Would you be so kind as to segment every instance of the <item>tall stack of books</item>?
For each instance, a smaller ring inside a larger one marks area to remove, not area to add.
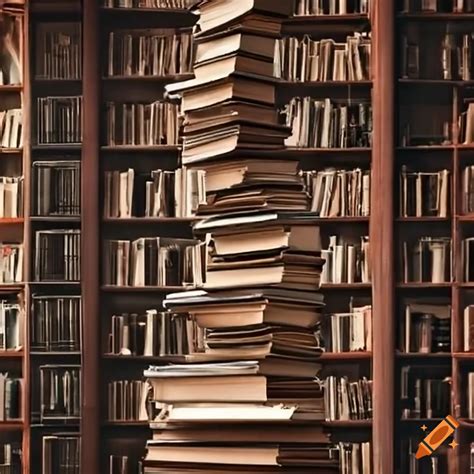
[[[208,242],[208,261],[203,289],[167,295],[164,306],[175,313],[188,313],[205,332],[202,350],[181,357],[183,362],[149,367],[145,374],[151,386],[151,407],[153,439],[148,442],[143,473],[198,472],[202,473],[269,472],[337,472],[344,447],[330,442],[321,425],[325,419],[324,384],[318,359],[322,351],[318,338],[323,299],[319,289],[323,264],[319,230],[309,212],[310,201],[296,163],[288,160],[266,159],[266,151],[282,148],[291,130],[278,124],[275,102],[275,84],[271,76],[274,46],[284,17],[292,14],[292,1],[272,2],[260,0],[229,2],[210,0],[200,4],[200,18],[195,34],[197,45],[195,70],[196,78],[167,87],[168,97],[181,99],[181,110],[184,115],[183,142],[183,164],[206,170],[207,203],[199,206],[197,215],[203,219],[194,226],[195,235]],[[355,448],[351,463],[361,468],[371,462]]]

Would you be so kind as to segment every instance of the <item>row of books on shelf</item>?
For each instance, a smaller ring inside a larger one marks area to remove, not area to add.
[[[10,375],[7,373],[0,373],[0,422],[9,421],[17,421],[22,419],[22,411],[21,402],[23,383],[22,379]]]
[[[295,7],[295,16],[311,16],[334,15],[367,14],[370,12],[370,0],[297,0]]]
[[[33,295],[32,300],[32,315],[30,327],[30,343],[32,351],[49,352],[63,352],[80,351],[81,347],[81,297],[64,295],[56,296]]]
[[[174,239],[159,237],[148,237],[137,239],[133,241],[125,240],[106,240],[104,251],[104,285],[131,286],[201,286],[205,279],[205,275],[206,247],[205,243],[190,239]]]
[[[35,79],[58,80],[78,80],[82,78],[82,43],[81,24],[76,22],[46,23],[38,23],[36,34],[36,56],[37,60],[35,74]]]
[[[53,423],[56,421],[62,421],[71,422],[79,420],[81,411],[81,365],[43,365],[39,367],[41,396],[40,405],[40,419],[42,423]]]
[[[164,9],[164,10],[168,9],[172,10],[179,9],[187,10],[197,4],[198,0],[103,0],[103,6],[107,8],[123,8]]]
[[[0,473],[5,474],[21,474],[22,464],[22,450],[21,443],[17,442],[1,443],[0,446]]]
[[[108,77],[121,76],[131,77],[154,76],[162,77],[186,74],[192,74],[193,67],[193,52],[192,35],[190,31],[170,29],[150,29],[144,30],[136,29],[111,31],[108,38],[108,66],[107,73]]]
[[[82,104],[83,100],[82,96],[49,96],[37,98],[37,142],[39,145],[52,144],[78,144],[82,143]]]
[[[145,314],[127,313],[112,316],[111,325],[111,331],[109,335],[109,353],[113,355],[138,356],[161,356],[184,355],[202,352],[204,348],[204,329],[199,327],[193,319],[187,314],[159,311],[155,309],[149,309]]]
[[[22,126],[23,114],[22,109],[18,108],[14,108],[0,111],[0,143],[2,148],[21,148],[23,145],[23,130]]]
[[[16,218],[23,215],[23,184],[24,182],[23,177],[16,177],[0,176],[0,218]]]
[[[326,261],[321,274],[321,284],[330,283],[370,283],[371,279],[371,266],[369,244],[368,236],[363,236],[359,238],[359,243],[355,240],[341,236],[334,235],[329,237],[329,247],[321,252],[322,256]]]
[[[32,163],[33,179],[33,188],[32,211],[35,216],[68,216],[80,214],[80,204],[81,166],[80,161],[75,160],[65,161],[37,161]]]
[[[178,107],[174,104],[160,101],[156,101],[151,103],[116,103],[110,102],[106,104],[107,129],[106,130],[106,143],[109,146],[126,145],[138,145],[142,146],[159,145],[178,145],[179,127]]]
[[[320,217],[368,217],[370,213],[370,171],[358,168],[350,170],[331,168],[327,168],[320,171],[313,171],[303,172],[303,176],[306,188],[311,197],[311,212],[315,212]]]
[[[451,388],[450,367],[418,365],[409,365],[401,367],[401,401],[400,403],[402,419],[425,419],[442,418],[451,410]],[[444,373],[445,371],[446,375],[440,375]]]
[[[21,305],[18,303],[4,300],[0,300],[0,351],[20,350],[23,346],[23,311]]]
[[[300,82],[353,81],[363,81],[371,79],[371,40],[370,35],[356,33],[352,36],[348,36],[345,43],[329,39],[314,40],[307,36],[300,39],[296,37],[287,37],[277,40],[274,63],[274,76],[285,81]]]
[[[104,218],[128,218],[137,216],[152,217],[175,217],[180,218],[191,217],[195,215],[199,205],[206,203],[205,179],[205,171],[183,168],[174,171],[154,170],[147,174],[136,174],[134,170],[130,168],[126,171],[105,171],[104,198]]]
[[[401,7],[402,11],[406,13],[418,12],[427,13],[469,13],[474,11],[474,5],[471,0],[439,1],[441,0],[403,0]]]
[[[291,136],[285,140],[285,145],[290,147],[313,148],[349,148],[360,147],[364,148],[371,147],[372,139],[372,108],[369,102],[359,100],[338,102],[328,98],[322,100],[309,97],[294,97],[284,109],[286,120],[286,125],[291,128]]]
[[[423,31],[416,31],[402,37],[402,52],[401,75],[402,79],[419,79],[471,81],[473,72],[473,37],[471,33],[447,33],[442,36],[438,36],[428,43],[421,43],[420,35]],[[430,69],[425,66],[420,66],[420,62],[429,51],[433,51],[435,47],[439,53],[439,62],[432,65]]]
[[[114,422],[127,421],[148,421],[147,403],[148,395],[148,386],[146,382],[139,380],[115,380],[107,384],[108,416],[108,421]]]
[[[81,457],[81,439],[79,434],[53,434],[51,435],[46,435],[42,437],[42,470],[43,474],[80,474]]]

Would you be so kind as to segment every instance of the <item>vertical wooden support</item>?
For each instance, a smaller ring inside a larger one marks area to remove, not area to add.
[[[82,287],[83,309],[83,370],[82,401],[83,405],[81,430],[82,438],[81,472],[89,474],[99,474],[100,436],[100,407],[99,384],[100,356],[99,317],[99,231],[100,227],[98,207],[99,203],[98,191],[99,187],[99,86],[100,82],[99,63],[100,42],[98,37],[99,25],[99,2],[95,0],[84,0],[83,7],[83,134],[82,161]]]
[[[394,470],[394,399],[395,395],[394,372],[394,249],[393,222],[394,144],[394,90],[395,86],[394,53],[394,0],[379,0],[372,3],[373,59],[374,84],[373,89],[373,134],[371,212],[370,238],[372,266],[373,290],[373,381],[374,403],[373,438],[374,474],[391,474]]]

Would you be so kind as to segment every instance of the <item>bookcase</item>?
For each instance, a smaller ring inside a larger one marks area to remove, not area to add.
[[[17,2],[6,2],[2,16],[8,33],[19,30],[16,53],[23,60],[20,74],[2,68],[1,109],[10,110],[8,137],[2,125],[0,168],[0,190],[15,195],[18,209],[3,209],[0,225],[1,254],[24,267],[0,282],[0,310],[23,329],[11,347],[0,351],[0,372],[21,380],[21,413],[0,422],[0,443],[9,444],[15,460],[21,445],[23,473],[45,472],[39,460],[48,455],[52,466],[67,448],[74,472],[95,473],[108,472],[111,455],[119,473],[127,456],[127,472],[136,474],[152,432],[142,412],[134,407],[132,415],[111,409],[111,399],[120,400],[126,392],[136,401],[143,395],[143,372],[149,366],[182,361],[171,347],[163,353],[150,347],[123,351],[115,332],[128,320],[136,341],[168,293],[182,291],[184,286],[165,279],[141,285],[117,284],[121,272],[107,267],[107,251],[148,244],[151,238],[182,240],[191,247],[195,217],[187,202],[159,210],[147,201],[147,187],[161,180],[169,194],[178,181],[199,183],[199,174],[178,178],[168,173],[182,167],[177,125],[157,131],[162,116],[174,117],[177,111],[164,103],[165,85],[192,78],[193,50],[189,46],[196,17],[185,9],[119,8],[119,2],[31,0],[20,9]],[[469,473],[474,427],[469,415],[469,373],[473,371],[471,313],[474,299],[469,238],[474,237],[471,200],[474,124],[471,32],[474,14],[469,1],[439,1],[380,0],[371,2],[370,16],[355,8],[363,2],[348,0],[346,13],[307,11],[308,2],[295,2],[295,16],[283,22],[282,36],[289,39],[274,67],[278,78],[276,106],[292,113],[292,134],[284,150],[260,152],[268,158],[297,158],[311,192],[325,256],[333,269],[322,276],[328,339],[361,317],[371,329],[373,340],[355,343],[352,349],[331,339],[331,349],[320,357],[326,376],[354,374],[372,380],[373,419],[323,421],[335,442],[372,443],[373,473],[413,473],[409,457],[424,434],[450,413],[461,423],[454,437],[459,446],[442,448],[434,460],[420,460],[421,473]],[[307,54],[324,40],[357,45],[362,67],[344,66],[334,46],[333,68],[313,64],[301,75],[301,61],[291,70],[288,52],[294,46],[295,56]],[[305,106],[317,111],[332,106],[332,120],[342,124],[345,114],[354,115],[353,132],[313,132],[303,118]],[[44,403],[51,377],[73,387],[68,407]],[[359,203],[351,208],[348,195],[336,205],[334,197],[323,197],[330,186],[342,195],[350,183],[358,183]],[[124,51],[135,42],[155,52],[141,61],[126,61]],[[180,64],[155,60],[171,48],[182,49]],[[47,248],[56,248],[65,259],[61,268],[49,262]],[[129,116],[148,118],[139,132],[124,124]],[[134,199],[115,191],[134,182]],[[364,70],[364,53],[371,44],[370,75]],[[54,324],[69,328],[61,334],[50,329]],[[48,199],[40,199],[48,189],[53,191]]]

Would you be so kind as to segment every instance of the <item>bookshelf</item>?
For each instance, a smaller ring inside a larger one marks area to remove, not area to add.
[[[143,371],[151,364],[184,362],[181,356],[112,355],[107,348],[112,316],[157,308],[169,292],[185,291],[181,285],[120,286],[103,284],[102,271],[105,240],[132,240],[144,237],[192,238],[193,217],[129,215],[125,217],[104,216],[104,173],[134,168],[138,176],[157,169],[172,171],[179,167],[182,150],[178,143],[112,144],[107,140],[106,102],[148,104],[163,98],[164,85],[191,77],[188,72],[151,75],[106,75],[109,33],[130,29],[171,28],[190,29],[197,18],[180,10],[103,7],[98,0],[46,2],[32,0],[25,5],[23,40],[24,47],[23,83],[0,85],[0,95],[21,104],[24,114],[22,147],[0,148],[0,176],[24,176],[24,210],[21,216],[0,218],[1,241],[24,242],[24,279],[0,285],[0,300],[22,302],[25,313],[25,342],[21,350],[0,352],[0,372],[8,371],[24,378],[23,419],[0,422],[0,429],[9,441],[22,444],[24,474],[39,472],[43,438],[53,445],[61,436],[77,447],[76,437],[80,434],[81,472],[94,473],[107,472],[109,455],[129,457],[129,474],[136,474],[151,431],[146,421],[110,421],[107,417],[107,383],[119,380],[141,380]],[[348,34],[372,32],[372,76],[361,80],[281,80],[277,87],[277,107],[284,107],[294,96],[354,103],[360,98],[372,104],[372,146],[356,143],[351,148],[289,145],[285,150],[260,152],[265,157],[297,159],[303,171],[319,171],[329,168],[370,170],[370,212],[366,215],[337,215],[313,220],[322,230],[324,250],[331,235],[345,235],[353,239],[370,236],[371,280],[322,284],[329,314],[347,312],[352,299],[372,306],[373,343],[370,350],[323,354],[319,360],[328,371],[355,367],[373,380],[373,420],[338,420],[321,423],[338,440],[372,440],[374,474],[406,473],[407,439],[420,440],[420,425],[425,424],[431,429],[441,418],[401,417],[401,381],[403,366],[450,377],[450,413],[461,422],[455,437],[460,447],[442,452],[448,473],[468,473],[473,424],[466,416],[467,374],[473,369],[474,353],[464,351],[464,307],[474,304],[474,283],[464,278],[463,240],[474,236],[474,216],[464,210],[463,169],[474,164],[474,145],[460,138],[459,117],[467,108],[473,95],[474,80],[457,77],[442,79],[441,46],[446,32],[456,35],[473,28],[474,13],[402,11],[402,2],[379,0],[373,3],[370,16],[357,13],[296,16],[284,22],[283,36],[318,39],[333,38],[343,42]],[[82,303],[81,346],[68,351],[52,348],[46,351],[32,344],[35,297],[80,296]],[[36,178],[32,163],[41,162],[81,162],[80,214],[41,215],[34,210]],[[450,346],[447,351],[422,353],[399,350],[399,333],[407,300],[450,305]],[[39,419],[39,367],[81,365],[81,421],[51,425]],[[81,281],[35,281],[35,233],[57,229],[81,229]],[[65,78],[39,76],[37,70],[36,35],[41,24],[56,28],[75,22],[81,30],[82,74]],[[400,211],[400,175],[404,166],[416,173],[450,172],[447,215],[403,215]],[[402,243],[409,240],[415,242],[424,237],[450,237],[453,266],[451,278],[436,282],[402,278],[399,266],[403,260]],[[52,96],[82,97],[82,143],[38,141],[37,98]],[[402,64],[409,55],[419,56],[418,73],[413,73],[414,64]],[[436,47],[436,54],[425,53],[426,44]],[[411,49],[406,51],[406,36]]]

